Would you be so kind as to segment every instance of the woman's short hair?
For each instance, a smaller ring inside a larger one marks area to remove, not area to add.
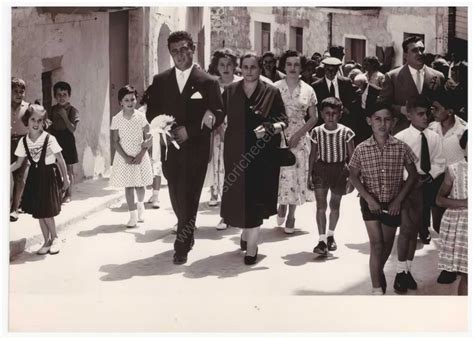
[[[377,57],[375,56],[368,56],[364,58],[363,63],[366,63],[372,66],[374,70],[378,71],[381,65]]]
[[[301,68],[302,70],[305,68],[307,60],[307,58],[299,52],[295,50],[287,50],[280,56],[279,63],[279,68],[284,70],[287,58],[292,57],[299,57],[300,59]]]
[[[242,68],[243,62],[244,59],[251,58],[255,58],[260,69],[262,69],[263,66],[262,61],[263,58],[257,55],[256,53],[251,52],[243,55],[240,59],[240,68]]]
[[[234,65],[234,69],[238,65],[237,60],[237,54],[228,48],[224,48],[226,49],[221,49],[214,52],[211,61],[210,69],[212,67],[213,70],[217,70],[218,63],[221,58],[227,58],[231,60]]]
[[[137,90],[132,86],[128,84],[119,89],[118,93],[118,97],[119,103],[126,95],[130,94],[134,94],[136,98],[138,95]]]
[[[28,122],[31,116],[35,113],[39,114],[43,119],[43,129],[47,129],[51,124],[52,122],[48,118],[46,109],[41,105],[37,104],[30,104],[25,112],[25,113],[21,118],[21,120],[25,126],[28,126]]]

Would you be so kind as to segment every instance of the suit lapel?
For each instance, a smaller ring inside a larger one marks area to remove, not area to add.
[[[406,88],[407,93],[418,93],[418,90],[411,74],[407,64],[405,64],[402,68],[399,75],[400,81],[400,82],[402,86],[401,88]]]

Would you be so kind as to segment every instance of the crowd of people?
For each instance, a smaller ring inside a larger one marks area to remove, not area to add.
[[[392,287],[400,294],[418,288],[412,268],[418,237],[425,245],[431,242],[430,225],[440,238],[439,283],[453,283],[460,274],[459,295],[467,292],[467,63],[425,54],[423,41],[414,35],[403,42],[404,65],[390,70],[382,66],[376,56],[367,56],[361,64],[344,58],[344,48],[335,45],[322,54],[315,52],[310,59],[293,50],[288,50],[278,57],[273,53],[238,55],[230,49],[215,50],[207,73],[193,62],[195,46],[189,33],[180,30],[169,35],[168,48],[175,66],[157,75],[141,97],[142,108],[136,108],[139,97],[133,86],[127,84],[118,91],[118,100],[122,108],[111,120],[111,139],[116,152],[111,170],[110,185],[124,187],[130,218],[125,226],[135,227],[144,220],[145,188],[152,187],[153,192],[149,201],[155,208],[159,207],[159,192],[162,174],[167,179],[171,203],[176,217],[173,264],[185,264],[194,245],[194,233],[202,187],[210,186],[210,207],[220,206],[220,219],[215,221],[217,231],[236,226],[242,229],[240,244],[246,265],[256,264],[260,229],[265,219],[275,216],[276,224],[288,235],[295,231],[298,205],[316,201],[315,218],[319,237],[312,252],[322,256],[338,249],[335,233],[340,213],[342,197],[356,189],[360,197],[360,207],[370,243],[370,275],[373,295],[384,295],[387,285],[383,268],[391,253],[398,228],[396,277]],[[61,204],[70,201],[74,164],[78,162],[74,136],[79,120],[78,111],[70,104],[71,86],[62,80],[52,88],[57,102],[48,113],[40,104],[29,104],[24,101],[26,85],[23,80],[14,77],[12,84],[11,172],[13,182],[10,221],[17,221],[19,208],[39,220],[45,241],[37,254],[58,253],[60,246],[53,218],[61,211]],[[329,204],[329,222],[326,216]]]

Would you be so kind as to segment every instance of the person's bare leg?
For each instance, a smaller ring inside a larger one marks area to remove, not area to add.
[[[458,295],[468,295],[468,275],[464,273],[460,273],[461,277],[460,282],[458,286]]]
[[[52,218],[45,218],[43,219],[48,228],[48,232],[49,230],[51,240],[53,240],[57,238],[58,237],[57,233],[56,228],[54,217],[50,217]]]
[[[375,220],[376,221],[365,221],[365,223],[369,239],[370,245],[370,256],[369,261],[370,275],[373,288],[381,288],[380,279],[382,272],[382,261],[384,250],[383,236],[382,232],[381,223]]]
[[[246,255],[249,256],[255,256],[257,252],[259,234],[260,232],[260,226],[252,228],[250,228],[246,229],[247,233],[247,240],[246,238],[247,244],[247,248]]]
[[[316,205],[317,210],[316,211],[316,219],[319,235],[325,235],[326,233],[326,221],[327,199],[328,189],[315,189]]]
[[[39,219],[39,222],[40,226],[44,239],[44,243],[45,245],[49,245],[51,241],[51,238],[48,226],[44,220],[45,219]]]
[[[339,218],[340,212],[340,205],[342,197],[342,195],[338,195],[331,192],[331,195],[329,205],[330,209],[329,222],[329,230],[334,232]]]
[[[70,201],[72,197],[72,191],[74,180],[74,169],[72,164],[68,164],[67,167],[67,173],[69,177],[70,183],[70,184],[66,191],[65,197],[65,201]]]

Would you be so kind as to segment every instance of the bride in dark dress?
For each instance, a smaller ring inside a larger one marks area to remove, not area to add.
[[[264,220],[277,213],[277,203],[280,167],[274,151],[280,144],[280,132],[287,126],[287,118],[283,102],[279,90],[270,84],[263,82],[259,79],[261,72],[261,60],[254,54],[246,54],[241,59],[241,67],[243,80],[229,85],[223,93],[224,109],[227,115],[228,125],[225,135],[224,156],[224,164],[225,172],[221,210],[221,216],[225,223],[243,229],[240,244],[242,250],[246,250],[245,264],[250,265],[256,262],[258,249],[257,245],[260,227]]]

